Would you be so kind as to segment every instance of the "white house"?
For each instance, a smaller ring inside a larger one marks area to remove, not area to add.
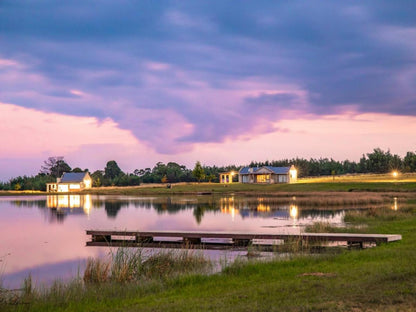
[[[297,181],[297,170],[293,165],[289,167],[273,167],[269,166],[257,167],[246,167],[242,168],[239,172],[239,183],[255,183],[264,184],[287,183],[292,183]]]
[[[78,173],[73,172],[69,173],[64,173],[61,178],[57,178],[57,183],[46,183],[46,192],[71,192],[78,191],[91,188],[92,186],[92,180],[88,172],[82,172]]]

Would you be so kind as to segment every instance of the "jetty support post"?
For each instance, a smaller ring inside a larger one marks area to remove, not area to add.
[[[138,243],[143,243],[141,244],[149,243],[153,243],[153,236],[143,236],[139,234],[136,234],[135,238],[135,242]]]
[[[250,245],[252,241],[251,239],[244,239],[238,238],[234,238],[232,239],[235,246],[245,247]]]
[[[201,243],[202,242],[200,237],[183,237],[183,243],[186,245],[200,245]]]
[[[363,241],[347,241],[347,245],[349,249],[356,247],[357,248],[363,249]]]

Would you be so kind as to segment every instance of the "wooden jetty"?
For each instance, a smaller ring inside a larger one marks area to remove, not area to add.
[[[312,233],[290,234],[253,233],[231,232],[197,232],[189,231],[185,232],[177,231],[123,231],[87,230],[86,234],[91,236],[91,241],[87,242],[87,246],[120,246],[133,247],[137,246],[146,247],[161,247],[180,248],[191,245],[195,248],[214,249],[223,249],[229,247],[246,247],[251,245],[268,246],[275,246],[277,241],[289,242],[298,241],[305,243],[323,244],[333,242],[345,242],[349,246],[357,245],[362,248],[364,243],[387,243],[401,240],[401,235],[391,234],[366,234],[344,233]]]

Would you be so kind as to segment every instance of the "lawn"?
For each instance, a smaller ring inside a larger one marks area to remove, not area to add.
[[[384,174],[377,175],[371,174],[366,175],[349,175],[330,177],[304,178],[293,184],[276,184],[266,185],[233,183],[233,184],[205,183],[184,183],[172,184],[170,189],[167,185],[159,184],[153,184],[143,185],[136,187],[107,187],[95,188],[87,193],[98,194],[142,195],[163,194],[195,194],[216,193],[220,194],[235,193],[269,193],[290,192],[294,193],[305,192],[339,191],[340,192],[401,192],[416,191],[416,174],[402,174],[398,178],[394,178],[390,175]]]

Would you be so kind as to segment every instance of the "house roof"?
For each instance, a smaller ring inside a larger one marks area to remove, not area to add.
[[[272,173],[277,174],[288,174],[290,170],[291,167],[279,167],[266,166],[262,167],[245,167],[241,169],[239,173],[242,174],[257,174],[257,173],[260,169],[265,168],[271,171]],[[252,172],[249,172],[249,169],[252,169]]]
[[[69,173],[65,173],[62,175],[60,183],[72,183],[83,182],[84,179],[87,173],[85,172],[79,172],[81,173],[75,172],[71,172]]]

